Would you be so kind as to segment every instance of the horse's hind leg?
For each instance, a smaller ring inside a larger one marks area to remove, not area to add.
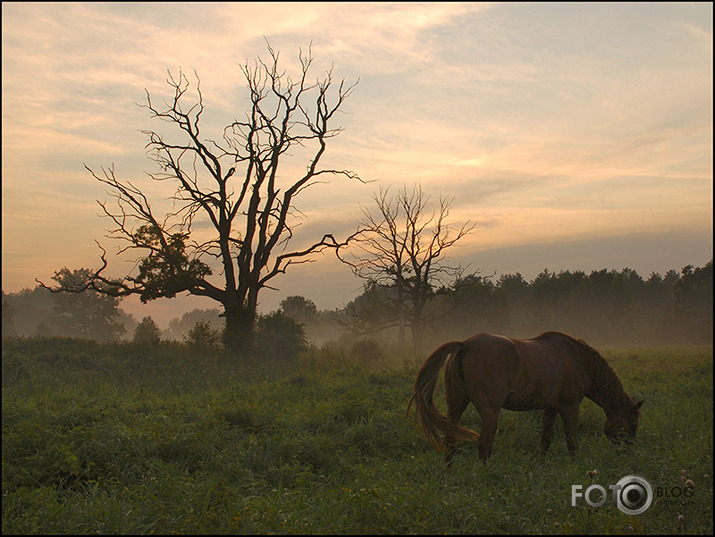
[[[573,456],[577,450],[576,431],[579,412],[579,404],[566,406],[560,409],[559,412],[563,421],[567,446],[569,453]]]
[[[490,457],[497,428],[499,411],[501,409],[488,408],[484,409],[478,409],[481,417],[481,424],[480,435],[477,443],[480,459],[485,462]]]
[[[551,444],[553,432],[553,426],[557,411],[554,409],[549,408],[545,409],[542,424],[542,432],[540,446],[541,453],[546,453],[548,450]]]
[[[445,392],[447,404],[447,418],[456,424],[459,424],[462,414],[469,404],[470,401],[465,389],[461,375],[455,374],[450,368],[446,371],[445,380]],[[446,433],[445,436],[445,446],[446,450],[445,461],[447,466],[451,467],[453,455],[455,450],[455,438],[453,434]]]

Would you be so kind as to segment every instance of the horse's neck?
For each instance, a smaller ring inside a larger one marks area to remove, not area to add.
[[[628,396],[623,392],[624,397],[622,398],[613,399],[607,396],[604,396],[602,392],[591,391],[585,394],[591,400],[602,408],[607,416],[609,416],[613,413],[625,407]]]
[[[589,367],[591,370],[591,386],[585,395],[601,407],[607,415],[626,406],[630,400],[616,374],[608,364],[601,356],[594,352],[586,359],[590,362]]]

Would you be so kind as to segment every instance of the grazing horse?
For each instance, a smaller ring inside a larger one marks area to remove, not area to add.
[[[603,357],[585,342],[558,332],[547,332],[531,339],[518,339],[483,333],[462,341],[449,342],[441,346],[428,357],[416,377],[413,394],[407,408],[408,415],[413,401],[416,408],[416,417],[427,438],[435,447],[446,452],[447,466],[451,465],[456,440],[477,441],[479,456],[485,462],[491,454],[499,413],[502,408],[518,411],[544,409],[540,448],[543,453],[550,447],[555,416],[559,414],[563,420],[568,451],[573,455],[577,447],[575,435],[580,403],[585,396],[603,408],[607,418],[604,433],[614,442],[635,440],[642,401],[636,402],[626,394],[619,379]],[[460,417],[471,401],[482,418],[480,435],[459,425]],[[439,373],[445,362],[445,389],[447,404],[447,416],[442,415],[434,405],[433,395]]]

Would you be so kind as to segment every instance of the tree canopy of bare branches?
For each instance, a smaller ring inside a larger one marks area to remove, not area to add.
[[[354,172],[320,167],[329,140],[342,130],[333,127],[335,117],[356,85],[334,80],[331,69],[313,82],[309,74],[313,60],[311,51],[299,53],[299,74],[295,79],[279,67],[279,54],[268,45],[269,61],[257,59],[240,67],[250,95],[250,110],[224,128],[220,138],[207,139],[199,124],[205,109],[198,74],[194,87],[183,71],[166,79],[172,95],[160,105],[147,92],[145,106],[152,118],[169,124],[179,138],[170,140],[156,130],[145,131],[150,158],[157,164],[158,171],[149,175],[154,181],[174,184],[174,210],[164,215],[155,214],[145,189],[117,177],[114,166],[96,171],[84,165],[95,179],[107,186],[116,203],[99,202],[104,214],[115,224],[109,235],[124,243],[120,251],[141,251],[134,272],[115,280],[103,275],[108,263],[102,246],[102,265],[82,288],[59,289],[74,292],[92,289],[116,296],[138,295],[143,302],[184,292],[208,297],[224,305],[227,342],[240,345],[250,334],[254,324],[259,292],[292,264],[310,261],[310,254],[338,245],[330,233],[303,249],[288,249],[296,223],[294,202],[302,191],[330,175],[360,180]],[[304,170],[288,180],[284,162],[292,149],[307,157]],[[191,225],[200,222],[211,230],[212,238],[198,240]],[[213,275],[215,265],[220,267],[220,275]]]
[[[404,325],[410,326],[414,348],[420,351],[425,321],[425,308],[439,286],[445,287],[449,280],[461,274],[462,268],[446,265],[446,251],[472,230],[475,224],[468,222],[458,227],[451,226],[447,221],[453,199],[440,196],[434,209],[430,210],[430,197],[425,195],[420,186],[415,186],[410,190],[404,187],[392,196],[387,189],[381,189],[374,196],[374,207],[363,208],[363,218],[357,231],[337,249],[338,258],[351,267],[354,274],[374,285],[390,288],[392,292],[392,301],[398,317],[394,324],[399,327],[400,344],[404,344]]]

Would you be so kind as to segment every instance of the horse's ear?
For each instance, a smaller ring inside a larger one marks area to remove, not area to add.
[[[642,400],[634,404],[633,409],[634,410],[639,410],[644,401]]]

